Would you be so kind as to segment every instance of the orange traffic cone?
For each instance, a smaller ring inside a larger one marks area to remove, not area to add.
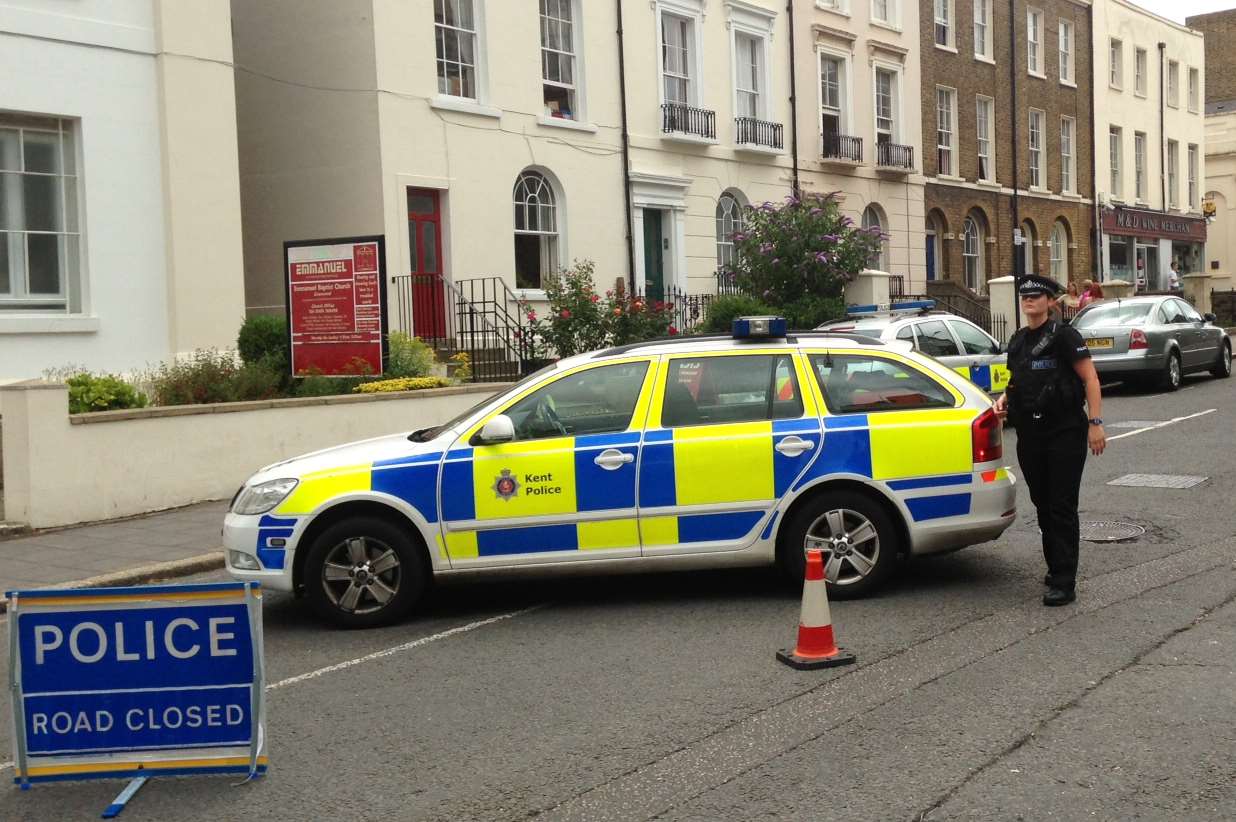
[[[828,606],[822,549],[809,549],[807,553],[805,578],[797,645],[792,652],[786,649],[779,650],[775,656],[778,660],[791,667],[802,670],[838,666],[856,662],[856,657],[836,645]]]

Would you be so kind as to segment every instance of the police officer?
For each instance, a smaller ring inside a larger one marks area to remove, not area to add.
[[[1028,323],[1014,334],[1008,345],[1009,384],[994,406],[998,414],[1009,416],[1017,431],[1017,458],[1037,513],[1048,572],[1044,581],[1048,589],[1043,598],[1044,605],[1059,606],[1073,602],[1079,555],[1078,500],[1087,447],[1097,456],[1105,450],[1106,438],[1102,423],[1100,383],[1088,350],[1078,331],[1050,317],[1060,287],[1055,281],[1033,274],[1022,279],[1018,288],[1020,307]]]

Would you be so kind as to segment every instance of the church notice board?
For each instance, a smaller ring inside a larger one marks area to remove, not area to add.
[[[367,373],[381,374],[387,351],[387,316],[384,236],[378,236],[284,242],[288,326],[291,351],[291,370],[293,375],[318,374],[329,376],[341,376]]]

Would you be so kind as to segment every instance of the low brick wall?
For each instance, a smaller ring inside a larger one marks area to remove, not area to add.
[[[297,455],[356,440],[417,429],[444,422],[509,385],[483,384],[398,393],[171,407],[68,415],[67,387],[59,384],[33,382],[0,386],[0,409],[5,511],[8,519],[40,528],[133,515],[230,496],[249,475],[262,466]]]

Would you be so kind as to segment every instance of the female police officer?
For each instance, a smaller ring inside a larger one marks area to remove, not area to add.
[[[1048,317],[1060,288],[1056,282],[1033,274],[1023,279],[1018,288],[1020,306],[1028,324],[1013,335],[1008,347],[1009,384],[994,406],[999,415],[1008,414],[1016,428],[1018,461],[1037,512],[1047,570],[1044,605],[1059,606],[1074,601],[1079,552],[1078,496],[1088,446],[1096,456],[1105,450],[1106,438],[1102,424],[1100,383],[1085,343],[1076,330]],[[1083,400],[1088,408],[1089,418],[1083,410]]]

